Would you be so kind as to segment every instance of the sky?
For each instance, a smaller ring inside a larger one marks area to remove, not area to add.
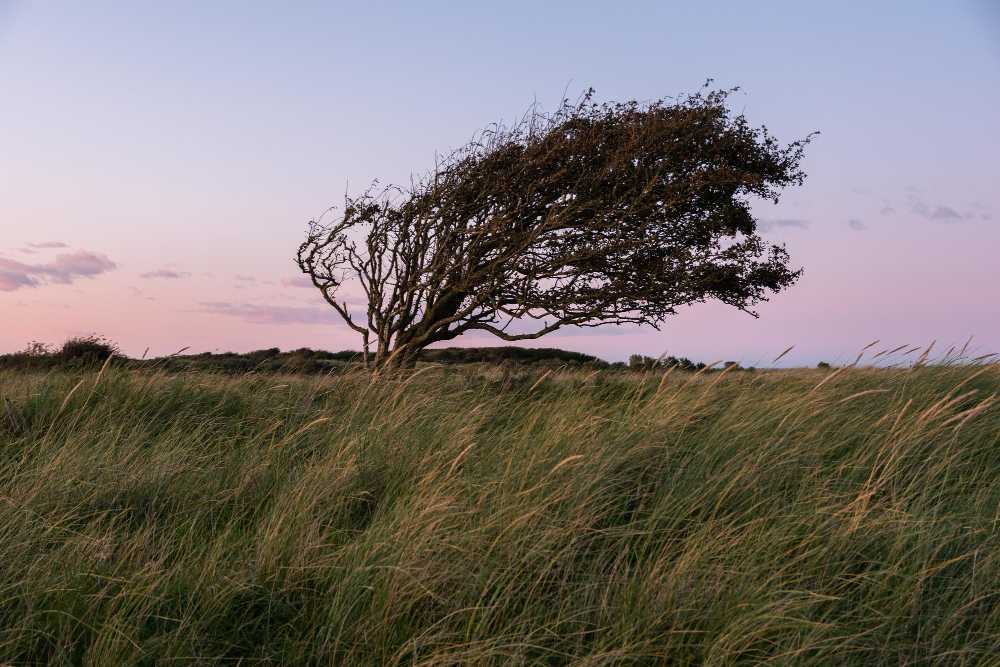
[[[600,100],[649,100],[696,91],[710,77],[718,87],[741,86],[731,105],[787,142],[821,131],[806,152],[806,185],[788,190],[779,205],[754,205],[766,239],[785,244],[804,277],[760,308],[759,320],[713,303],[685,308],[661,329],[614,328],[554,334],[528,344],[577,350],[616,361],[635,353],[765,365],[791,344],[785,365],[851,360],[868,342],[951,345],[973,337],[973,351],[1000,352],[1000,167],[1000,3],[983,1],[835,3],[549,2],[464,3],[28,2],[0,2],[0,353],[21,349],[32,339],[56,345],[69,336],[97,333],[110,337],[129,355],[300,347],[358,349],[356,338],[301,281],[292,259],[308,220],[375,180],[401,184],[432,166],[435,154],[461,145],[486,123],[516,119],[534,100],[547,109],[591,86]],[[456,340],[465,345],[505,344],[484,334]]]

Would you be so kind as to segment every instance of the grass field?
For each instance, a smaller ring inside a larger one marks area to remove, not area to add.
[[[335,377],[170,375],[122,370],[0,374],[0,663],[118,665],[189,664],[753,664],[1000,664],[1000,366],[903,369],[647,375],[608,372],[523,372],[484,367],[434,368],[371,383],[358,372]]]

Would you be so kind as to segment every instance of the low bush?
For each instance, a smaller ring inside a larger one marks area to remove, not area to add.
[[[108,359],[119,354],[119,350],[116,344],[102,336],[93,334],[85,336],[73,337],[64,342],[59,351],[59,356],[64,360],[81,364],[102,363]]]

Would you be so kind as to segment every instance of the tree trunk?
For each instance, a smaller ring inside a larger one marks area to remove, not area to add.
[[[420,349],[415,350],[411,350],[397,346],[392,352],[387,353],[376,359],[374,366],[374,370],[383,370],[388,369],[393,370],[414,369]]]

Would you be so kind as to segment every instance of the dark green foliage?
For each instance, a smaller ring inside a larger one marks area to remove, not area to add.
[[[435,349],[423,349],[417,360],[436,363],[497,363],[512,362],[520,364],[551,363],[570,363],[606,366],[606,362],[591,355],[551,348],[525,348],[509,346],[464,348],[454,347]]]
[[[239,375],[249,373],[323,374],[342,371],[362,364],[362,353],[349,350],[334,352],[304,348],[283,352],[276,347],[244,353],[203,353],[142,360],[116,357],[117,361],[135,369],[145,368],[174,372],[199,371]],[[425,349],[418,357],[419,362],[442,364],[465,364],[478,363],[523,365],[544,364],[557,366],[567,364],[585,365],[595,368],[609,367],[608,363],[592,355],[550,348],[526,348],[508,346],[502,347]],[[32,353],[22,352],[0,356],[0,369],[4,368],[28,370],[67,367],[77,367],[80,363],[101,360],[101,346],[75,340],[66,343],[73,352],[69,357],[61,353]],[[93,353],[87,357],[86,351]]]
[[[18,354],[29,357],[44,357],[52,354],[52,351],[48,345],[39,341],[31,341],[25,348],[18,353]]]
[[[114,362],[121,363],[125,361],[116,344],[102,336],[94,334],[68,339],[55,351],[43,343],[32,341],[21,351],[11,354],[0,354],[0,369],[42,370],[60,368],[79,368],[102,364],[110,359]]]
[[[97,335],[88,335],[68,339],[61,347],[58,354],[63,360],[83,364],[102,363],[109,358],[119,353],[118,347],[107,338]]]
[[[276,348],[270,348],[248,352],[245,356],[252,360],[261,361],[278,357],[281,353],[280,349],[275,347]]]
[[[180,356],[146,362],[132,362],[141,365],[153,365],[168,370],[204,370],[235,374],[254,372],[272,373],[321,374],[359,366],[362,362],[362,353],[354,351],[328,352],[305,348],[284,352],[274,348],[245,354],[227,353]],[[417,360],[424,363],[455,364],[487,363],[492,364],[585,364],[595,367],[606,367],[608,363],[590,355],[550,348],[489,347],[485,348],[448,348],[423,350]]]
[[[669,356],[658,358],[654,358],[638,354],[634,354],[630,356],[628,364],[629,369],[643,371],[657,369],[663,370],[674,369],[690,372],[702,371],[707,366],[702,362],[692,362],[689,358]]]

